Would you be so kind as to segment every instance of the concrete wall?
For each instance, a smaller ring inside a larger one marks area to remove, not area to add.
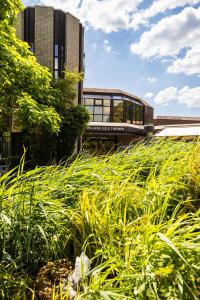
[[[36,6],[35,9],[35,55],[37,59],[40,64],[49,68],[52,73],[53,71],[53,37],[54,39],[53,32],[54,11],[52,7],[44,7]]]
[[[24,40],[24,12],[20,12],[17,18],[15,27],[16,29],[16,34],[19,39]]]
[[[69,71],[79,71],[79,67],[80,49],[80,42],[79,44],[80,33],[79,20],[75,17],[68,13],[66,13],[66,21],[65,46],[65,62],[66,66]],[[77,103],[81,100],[77,99],[81,97],[78,96],[79,92],[79,88],[77,84],[77,92],[76,103]]]
[[[79,71],[79,20],[75,17],[68,13],[66,15],[66,34],[65,39],[66,43],[65,54],[65,62],[67,66],[68,70],[72,71],[76,70]]]

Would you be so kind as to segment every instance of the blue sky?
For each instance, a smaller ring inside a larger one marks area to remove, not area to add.
[[[85,87],[118,88],[142,97],[154,107],[156,115],[167,115],[200,116],[200,0],[81,0],[23,0],[24,6],[39,4],[53,6],[70,12],[78,17],[85,26],[85,53],[86,57]]]

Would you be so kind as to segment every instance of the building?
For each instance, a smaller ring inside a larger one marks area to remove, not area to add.
[[[188,140],[196,138],[200,136],[200,117],[169,116],[156,116],[158,117],[154,117],[155,133],[156,131],[155,136],[158,137],[170,137],[176,139],[183,138]]]
[[[178,125],[168,126],[161,130],[155,134],[155,137],[164,137],[176,139],[181,139],[194,140],[195,138],[199,138],[200,134],[200,124],[192,124],[188,125]]]
[[[154,119],[154,125],[155,125],[157,129],[162,129],[162,127],[164,127],[174,125],[183,125],[196,124],[200,124],[200,117],[193,117],[175,116],[155,116]]]
[[[61,10],[54,9],[53,7],[43,6],[36,6],[34,7],[28,7],[19,15],[16,26],[16,33],[19,38],[27,42],[30,46],[31,51],[35,54],[37,60],[40,64],[49,68],[52,73],[54,78],[62,78],[65,65],[68,70],[72,71],[76,70],[83,73],[84,67],[84,28],[77,18],[69,13],[66,13]],[[77,90],[77,103],[82,103],[83,88],[83,84],[79,83]]]
[[[83,147],[95,152],[105,152],[113,148],[120,146],[124,147],[133,142],[139,141],[145,138],[149,132],[153,132],[153,108],[146,102],[142,99],[136,96],[117,89],[108,89],[84,88],[83,95],[83,105],[87,108],[91,115],[91,119],[83,138]]]
[[[68,70],[72,71],[76,70],[80,72],[84,72],[84,29],[82,25],[76,17],[68,13],[46,6],[36,6],[34,7],[28,7],[24,9],[24,11],[19,14],[16,24],[16,35],[22,40],[28,43],[32,52],[33,52],[40,64],[49,68],[54,78],[63,78],[63,71],[66,65]],[[11,134],[5,133],[0,133],[0,157],[19,156],[23,153],[23,135],[20,129],[15,127],[12,122]],[[81,81],[77,87],[77,92],[76,103],[82,103],[83,89],[83,84]]]

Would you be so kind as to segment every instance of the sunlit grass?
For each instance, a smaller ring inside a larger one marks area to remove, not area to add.
[[[198,282],[200,267],[200,185],[200,147],[199,143],[156,141],[148,145],[142,143],[128,150],[121,152],[100,157],[92,157],[80,156],[72,164],[39,168],[23,173],[23,166],[4,175],[0,180],[0,256],[1,260],[0,279],[1,298],[8,299],[15,297],[30,297],[34,288],[33,279],[39,268],[49,261],[67,257],[73,262],[76,256],[83,251],[88,255],[92,263],[92,268],[89,276],[81,285],[76,299],[198,299]],[[67,299],[67,295],[62,295],[63,299]],[[56,299],[56,295],[51,296]]]

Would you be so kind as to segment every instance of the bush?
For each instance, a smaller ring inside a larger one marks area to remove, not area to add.
[[[200,267],[199,234],[200,213],[199,206],[199,141],[195,144],[180,142],[160,142],[156,141],[149,145],[140,144],[129,150],[101,157],[80,157],[70,165],[38,168],[23,174],[22,166],[18,170],[13,170],[1,177],[0,202],[1,215],[0,222],[0,253],[2,270],[0,274],[0,282],[2,293],[10,299],[11,293],[21,295],[28,293],[35,286],[31,282],[39,268],[49,261],[67,257],[72,261],[83,251],[91,258],[92,268],[88,280],[82,283],[82,288],[75,299],[199,299],[198,281]]]

